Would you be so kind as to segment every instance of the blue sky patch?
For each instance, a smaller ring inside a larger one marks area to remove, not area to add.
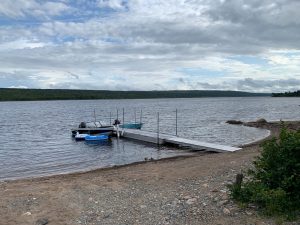
[[[236,55],[238,56],[232,56],[228,58],[230,59],[242,62],[243,63],[253,65],[261,65],[265,66],[268,65],[268,60],[265,59],[258,56],[249,56],[243,55],[245,56]]]

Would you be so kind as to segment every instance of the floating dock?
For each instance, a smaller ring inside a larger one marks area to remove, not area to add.
[[[120,129],[119,131],[121,136],[125,138],[133,139],[147,142],[154,143],[162,145],[167,144],[173,144],[182,147],[188,147],[196,150],[220,152],[234,152],[242,149],[240,148],[230,146],[226,146],[222,145],[203,142],[195,140],[192,140],[175,136],[152,132],[140,130],[132,129]]]

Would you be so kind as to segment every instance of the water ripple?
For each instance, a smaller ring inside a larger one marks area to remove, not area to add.
[[[139,121],[140,112],[142,108],[144,125],[143,129],[157,132],[157,112],[160,112],[160,133],[175,134],[175,109],[178,108],[178,136],[209,142],[232,145],[239,145],[251,142],[268,134],[265,130],[241,126],[226,125],[225,121],[231,119],[251,121],[261,118],[273,121],[282,119],[289,120],[300,119],[299,106],[298,100],[294,98],[274,98],[262,97],[258,98],[212,98],[190,99],[159,99],[137,100],[99,100],[77,101],[48,101],[26,102],[0,102],[0,122],[1,126],[0,153],[0,179],[11,179],[41,176],[87,170],[115,165],[120,165],[144,160],[144,158],[163,158],[183,154],[183,151],[169,148],[157,149],[155,145],[125,140],[118,140],[114,139],[110,142],[100,145],[89,145],[82,142],[75,142],[70,136],[70,129],[75,126],[81,121],[87,121],[92,120],[93,110],[96,109],[98,120],[105,119],[108,123],[117,117],[117,107],[119,111],[119,118],[122,118],[122,108],[125,108],[125,121]],[[110,112],[114,115],[110,119]]]

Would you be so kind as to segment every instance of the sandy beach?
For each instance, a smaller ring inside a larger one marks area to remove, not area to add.
[[[88,172],[39,178],[0,182],[0,225],[33,224],[43,225],[48,224],[60,225],[95,224],[126,224],[130,225],[147,224],[209,224],[213,225],[238,224],[255,224],[259,225],[276,224],[274,219],[260,216],[254,208],[241,209],[229,199],[227,185],[234,181],[236,174],[249,168],[255,156],[259,154],[261,141],[244,146],[240,151],[232,153],[198,153],[191,157],[180,157],[156,161],[152,161],[113,168],[96,170]],[[243,124],[271,130],[271,136],[278,135],[280,128],[280,122],[264,123],[253,123]],[[300,130],[300,121],[286,122],[288,129],[295,130]],[[299,224],[299,222],[288,222],[285,224]]]

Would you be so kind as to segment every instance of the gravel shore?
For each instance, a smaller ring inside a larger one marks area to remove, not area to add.
[[[277,224],[274,219],[260,216],[254,207],[241,208],[229,199],[227,185],[234,181],[236,174],[249,168],[254,157],[258,155],[260,150],[259,143],[244,146],[243,150],[233,153],[203,153],[190,157],[182,157],[158,161],[153,161],[114,168],[94,170],[90,172],[14,181],[0,182],[0,225],[33,224],[43,225],[47,224],[62,225],[98,224],[129,225],[180,224],[197,225],[201,224],[222,225],[229,224],[258,225]],[[279,123],[269,123],[261,125],[252,123],[248,125],[267,128],[271,130],[272,135],[278,135]],[[300,129],[300,122],[290,122],[289,129]],[[300,224],[299,221],[285,224]]]

